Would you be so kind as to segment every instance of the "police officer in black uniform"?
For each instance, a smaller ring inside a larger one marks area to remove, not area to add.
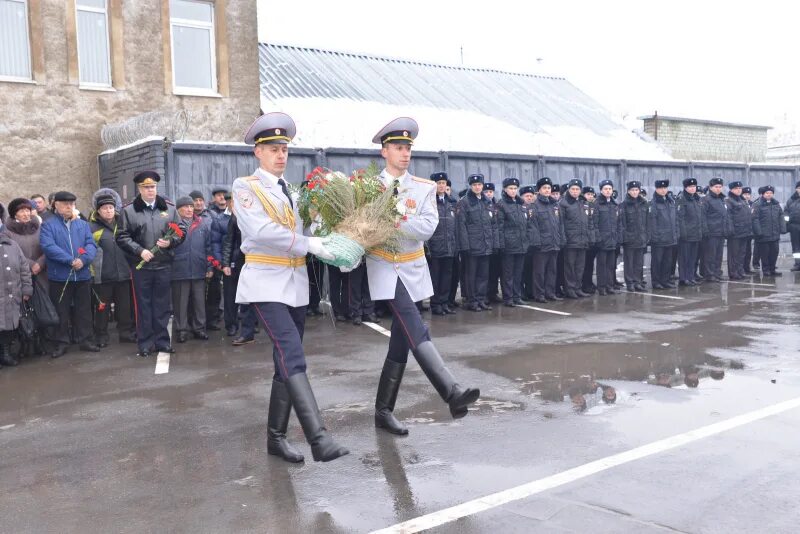
[[[679,232],[679,255],[679,285],[684,286],[695,286],[699,283],[695,278],[696,267],[703,227],[702,222],[702,209],[700,197],[697,193],[697,179],[689,177],[683,180],[683,190],[677,197],[676,203]]]
[[[723,185],[723,178],[712,178],[709,182],[707,195],[701,200],[702,214],[703,236],[704,272],[702,272],[705,282],[722,282],[722,261],[726,230],[728,226],[728,212],[724,194],[722,193]]]
[[[131,204],[124,207],[122,213],[122,227],[117,236],[117,244],[138,263],[139,259],[145,262],[141,269],[132,268],[132,280],[134,288],[138,355],[145,358],[155,352],[174,352],[170,340],[168,325],[171,312],[171,270],[175,247],[184,239],[173,233],[170,238],[165,239],[169,223],[176,223],[185,234],[185,228],[173,204],[157,194],[157,184],[161,178],[156,171],[144,171],[135,175],[134,180],[138,187],[139,193]],[[155,247],[159,247],[155,253],[150,251]]]
[[[616,252],[619,242],[620,223],[619,218],[619,207],[613,196],[614,189],[611,180],[602,180],[600,184],[600,195],[596,201],[597,243],[597,286],[599,295],[615,294]]]
[[[786,233],[786,226],[781,205],[774,197],[774,189],[773,185],[767,185],[759,199],[756,200],[752,208],[753,234],[760,251],[760,259],[763,276],[783,276],[780,272],[776,271],[776,265],[779,249],[780,234]]]
[[[758,243],[754,243],[752,238],[746,241],[744,265],[744,274],[749,275],[754,274],[754,270],[758,269],[760,262],[760,257],[758,247]],[[744,186],[742,189],[742,196],[748,203],[752,211],[754,201],[752,198],[752,189],[748,186]],[[760,187],[758,190],[759,197],[764,194],[764,187]],[[752,269],[751,266],[751,259],[752,261]]]
[[[729,191],[726,203],[729,216],[728,222],[729,226],[726,233],[728,237],[727,245],[728,259],[728,269],[729,279],[735,281],[744,279],[744,260],[746,249],[746,241],[752,238],[752,219],[750,206],[742,196],[743,185],[741,181],[733,181],[728,184]]]
[[[648,238],[651,248],[651,276],[653,289],[661,289],[676,288],[675,284],[670,281],[670,272],[672,260],[672,252],[677,243],[678,236],[677,215],[675,204],[672,196],[668,194],[669,180],[656,180],[655,185],[655,193],[649,206],[648,219]]]
[[[561,199],[559,203],[559,215],[563,227],[565,243],[563,250],[564,274],[563,294],[567,298],[573,299],[589,296],[582,291],[583,273],[585,262],[586,250],[595,240],[594,218],[590,216],[590,207],[582,196],[582,182],[578,179],[571,179],[567,185],[567,192]]]
[[[794,264],[790,271],[800,271],[800,180],[795,185],[795,191],[785,205],[784,212],[784,218],[790,235]]]
[[[527,213],[528,248],[526,252],[523,266],[522,285],[522,292],[523,300],[533,300],[533,257],[540,244],[540,238],[538,234],[538,229],[534,217],[535,214],[533,204],[536,198],[536,194],[534,186],[523,186],[519,191],[519,195],[522,199]]]
[[[502,254],[499,249],[495,249],[490,257],[489,264],[487,288],[487,304],[498,303],[502,301],[499,296],[500,280],[502,269],[501,263],[502,259]],[[493,212],[493,216],[496,221],[498,206],[498,200],[496,197],[496,185],[492,182],[487,182],[484,186],[484,194],[489,200]]]
[[[523,303],[522,292],[522,279],[525,256],[529,246],[529,235],[528,223],[530,215],[527,207],[518,194],[519,182],[517,178],[510,177],[503,180],[503,187],[502,196],[497,205],[497,224],[499,239],[499,245],[502,255],[502,275],[501,279],[503,302],[506,307],[513,307]]]
[[[461,293],[466,293],[468,303],[466,309],[477,312],[491,309],[486,300],[490,257],[499,244],[494,215],[494,208],[483,192],[484,178],[482,174],[474,174],[467,177],[471,189],[456,205],[457,236],[459,243],[459,251],[465,254],[465,278]]]
[[[451,184],[446,172],[438,172],[430,175],[430,179],[436,183],[436,200],[439,220],[436,230],[427,243],[430,254],[430,268],[434,293],[431,299],[431,312],[435,315],[456,314],[455,310],[448,304],[453,274],[454,258],[457,254],[456,233],[456,201],[446,191]]]
[[[533,267],[534,273],[534,301],[541,303],[551,301],[564,300],[556,295],[557,261],[558,253],[564,242],[562,226],[560,218],[558,201],[551,194],[551,180],[546,176],[537,181],[538,194],[534,205],[534,220],[537,226],[541,245],[534,255]]]
[[[621,236],[623,248],[624,277],[627,290],[643,292],[646,288],[643,273],[644,257],[648,241],[648,203],[641,193],[641,182],[633,180],[626,183],[627,195],[620,208],[620,216]]]
[[[586,250],[583,274],[581,285],[581,291],[587,295],[591,295],[595,293],[596,289],[593,279],[595,268],[595,261],[597,252],[598,238],[597,232],[595,231]],[[582,196],[589,208],[590,227],[597,228],[596,215],[596,193],[594,188],[590,186],[584,186],[582,189]]]

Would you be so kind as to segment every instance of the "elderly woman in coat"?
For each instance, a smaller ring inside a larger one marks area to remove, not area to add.
[[[12,240],[6,232],[0,231],[0,286],[4,290],[0,291],[0,366],[14,366],[18,364],[18,360],[10,354],[10,347],[14,338],[14,332],[18,326],[22,302],[28,300],[33,292],[31,277],[31,272],[28,261],[17,243]],[[5,209],[0,203],[0,221],[5,219]],[[0,230],[4,225],[0,222]]]
[[[33,206],[30,200],[22,198],[15,198],[8,205],[8,218],[2,231],[17,243],[28,261],[31,273],[46,283],[46,265],[44,253],[40,244],[40,228],[41,224],[35,213]]]

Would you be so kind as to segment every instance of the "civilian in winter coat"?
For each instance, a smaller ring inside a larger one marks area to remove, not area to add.
[[[457,236],[459,249],[465,256],[465,283],[462,289],[466,295],[467,301],[466,309],[472,311],[480,311],[492,309],[486,302],[486,295],[488,280],[489,259],[494,250],[499,246],[494,216],[494,210],[489,200],[483,193],[484,175],[477,174],[469,176],[468,180],[471,190],[456,205]]]
[[[525,255],[529,246],[529,233],[528,224],[529,212],[522,199],[518,196],[519,180],[515,178],[506,178],[503,182],[503,188],[501,200],[497,204],[497,224],[499,239],[499,245],[502,255],[502,274],[501,279],[503,302],[505,306],[512,307],[523,303],[522,296],[522,278]]]
[[[2,222],[5,218],[5,210],[0,203],[0,285],[4,289],[0,294],[0,366],[14,366],[18,364],[18,359],[11,355],[10,349],[19,321],[22,302],[28,300],[33,292],[30,264],[17,243],[10,236],[6,231]]]
[[[58,313],[60,321],[59,326],[52,328],[49,337],[56,343],[50,357],[57,358],[64,354],[71,341],[70,326],[72,327],[72,337],[82,350],[96,352],[100,350],[92,341],[91,273],[89,267],[96,254],[96,247],[88,223],[75,215],[75,195],[65,191],[59,191],[54,198],[56,216],[50,218],[42,226],[40,234],[41,245],[46,257],[49,280],[49,293]]]
[[[237,283],[222,271],[215,270],[214,276],[209,280],[209,284],[213,284],[214,277],[221,277],[222,283],[223,317],[227,337],[233,337],[237,334],[238,326],[238,307],[235,301]],[[228,231],[230,221],[233,216],[231,209],[232,201],[228,200],[223,211],[215,213],[211,228],[211,238],[212,256],[222,265],[223,247]],[[308,310],[316,310],[318,306],[318,301],[315,306],[310,306]],[[207,324],[211,322],[209,318],[213,317],[207,312]],[[208,300],[213,308],[214,299]],[[309,255],[312,261],[316,260],[313,255]]]
[[[796,191],[787,202],[784,209],[784,220],[787,225],[787,229],[790,234],[794,264],[791,271],[800,271],[800,181],[795,184]]]
[[[702,208],[700,197],[697,193],[697,180],[693,178],[683,179],[683,190],[677,197],[676,205],[679,234],[678,251],[679,273],[679,284],[683,286],[694,286],[699,284],[695,279],[695,271],[703,229],[702,218]]]
[[[573,299],[589,295],[582,291],[583,272],[585,265],[586,250],[593,241],[595,229],[592,225],[594,221],[590,216],[590,207],[581,194],[583,185],[579,179],[573,179],[568,183],[567,193],[559,200],[559,217],[563,226],[564,242],[563,252],[564,270],[564,278],[563,291],[565,297]]]
[[[562,225],[560,219],[558,201],[551,197],[551,179],[544,177],[537,182],[538,194],[534,205],[534,219],[536,223],[541,245],[534,257],[534,301],[543,303],[562,299],[556,295],[557,264],[557,256],[564,242]]]
[[[181,197],[175,204],[183,224],[187,228],[185,238],[181,244],[176,247],[171,274],[172,280],[171,285],[172,303],[174,320],[173,327],[179,344],[187,341],[190,328],[196,339],[207,340],[205,305],[205,280],[213,275],[209,259],[211,255],[211,227],[192,211],[192,201],[191,197]]]
[[[220,305],[223,298],[223,272],[215,269],[210,277],[206,279],[207,287],[205,293],[206,308],[205,313],[208,330],[219,330],[218,324],[221,312]],[[200,218],[202,222],[210,228],[212,233],[212,254],[219,263],[220,259],[216,254],[220,252],[220,248],[215,248],[213,241],[220,238],[213,235],[215,226],[217,232],[221,231],[225,222],[220,220],[221,224],[217,224],[217,218],[222,212],[208,208],[202,192],[196,190],[189,193],[193,203],[193,214]],[[228,331],[229,336],[236,334]],[[212,207],[216,207],[216,204],[212,203]]]
[[[135,330],[131,295],[130,268],[131,258],[117,245],[116,236],[121,226],[121,199],[115,190],[104,188],[96,191],[93,197],[94,211],[89,217],[89,224],[92,235],[97,247],[97,254],[91,268],[94,280],[93,290],[98,301],[94,316],[94,329],[95,343],[100,347],[106,347],[109,342],[108,326],[111,305],[113,301],[119,341],[123,343],[135,343]]]
[[[29,262],[31,274],[38,277],[41,282],[47,287],[46,266],[46,259],[40,243],[40,236],[41,224],[38,217],[34,217],[35,210],[28,199],[16,198],[11,201],[8,206],[8,218],[5,222],[3,230],[12,240],[16,242]]]
[[[701,273],[706,281],[713,282],[722,282],[722,259],[726,233],[728,225],[728,212],[724,194],[722,193],[723,183],[722,178],[712,178],[709,182],[708,194],[701,200],[702,215],[701,219],[702,224],[704,264],[705,270]]]
[[[597,236],[597,282],[598,294],[602,296],[616,293],[614,288],[616,267],[616,250],[620,240],[620,232],[619,207],[613,197],[613,186],[610,181],[604,180],[601,184],[599,197],[596,204]]]
[[[644,255],[647,247],[648,239],[648,203],[641,194],[641,183],[637,181],[628,181],[627,186],[627,195],[620,208],[620,217],[621,237],[623,248],[624,275],[627,291],[645,291],[645,284],[643,270]]]
[[[652,288],[657,289],[675,288],[675,284],[669,280],[672,261],[672,253],[678,239],[677,215],[676,208],[673,198],[668,195],[669,180],[656,180],[656,191],[649,206],[648,215],[648,238],[651,248],[651,268]]]
[[[779,249],[780,234],[786,233],[786,223],[780,203],[774,199],[774,187],[770,185],[764,187],[763,195],[754,203],[752,210],[753,234],[759,249],[762,274],[766,276],[782,276],[776,269],[776,265]]]
[[[427,243],[430,254],[430,269],[434,293],[431,299],[431,310],[433,315],[441,315],[454,314],[455,310],[451,309],[448,304],[453,274],[454,258],[457,254],[456,231],[456,201],[446,193],[446,189],[451,183],[445,171],[433,174],[429,177],[437,183],[436,201],[439,220],[436,230]]]
[[[758,251],[757,243],[753,244],[753,238],[746,240],[745,250],[744,267],[744,273],[747,275],[754,274],[754,270],[758,269],[760,264],[760,258]],[[752,199],[752,189],[749,187],[743,187],[742,192],[742,196],[748,203],[752,211],[754,203]],[[763,193],[762,188],[759,188],[759,196]],[[752,270],[750,266],[752,261]]]
[[[744,263],[746,248],[746,241],[752,237],[752,222],[751,209],[747,202],[742,196],[743,183],[739,181],[729,182],[729,193],[726,202],[728,214],[728,228],[726,234],[728,238],[727,244],[728,258],[728,272],[730,280],[743,280],[745,274]]]

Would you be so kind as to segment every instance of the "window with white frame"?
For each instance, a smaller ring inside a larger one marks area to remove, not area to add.
[[[31,52],[30,48],[27,0],[0,0],[0,80],[7,80],[28,81],[32,79],[31,68]]]
[[[76,22],[79,78],[81,86],[94,87],[111,87],[112,83],[111,74],[107,0],[76,0]]]
[[[170,0],[170,20],[173,79],[173,88],[176,93],[185,94],[217,94],[217,88],[214,24],[214,6],[212,2],[195,0]]]

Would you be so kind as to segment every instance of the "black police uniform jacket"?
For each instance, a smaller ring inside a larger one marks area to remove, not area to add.
[[[726,201],[728,209],[728,227],[725,235],[730,238],[748,238],[752,236],[752,221],[751,208],[746,200],[741,196],[737,196],[730,192]]]
[[[787,225],[788,232],[800,232],[800,195],[796,191],[786,203],[784,210],[784,216],[789,218]]]
[[[728,224],[728,212],[724,194],[721,193],[717,194],[710,192],[701,200],[703,229],[703,237],[725,237]]]
[[[563,233],[563,229],[560,217],[558,201],[548,196],[537,194],[537,197],[533,204],[535,222],[536,222],[541,244],[539,250],[543,252],[550,252],[560,250],[564,242]]]
[[[528,229],[529,211],[522,200],[518,197],[511,198],[503,191],[501,199],[496,205],[497,209],[496,221],[499,238],[499,247],[504,254],[523,254],[527,252],[530,237]]]
[[[559,200],[560,217],[562,222],[564,234],[564,248],[586,249],[593,240],[595,230],[593,226],[594,218],[590,218],[590,209],[589,204],[583,197],[574,198],[569,194],[567,194]]]
[[[783,216],[783,211],[779,202],[773,198],[769,200],[761,197],[752,205],[752,213],[753,235],[757,242],[769,242],[779,240],[782,233],[786,233],[786,225]]]
[[[123,208],[122,213],[122,227],[117,234],[117,244],[128,254],[135,257],[134,262],[138,263],[140,255],[143,250],[152,250],[156,245],[157,240],[164,236],[171,221],[180,226],[185,234],[186,229],[179,217],[173,204],[157,195],[153,209],[148,208],[139,195],[134,201]],[[166,249],[159,249],[152,260],[144,264],[143,269],[150,270],[166,269],[171,266],[174,254],[173,249],[183,241],[177,236],[172,236],[170,246]]]
[[[524,206],[527,214],[527,219],[526,230],[528,237],[529,249],[538,250],[541,248],[541,238],[536,219],[536,213],[534,205],[535,201],[533,202]]]
[[[620,212],[621,242],[624,246],[632,248],[646,248],[648,241],[648,202],[641,196],[634,198],[627,194],[625,199],[620,206]]]
[[[438,214],[438,224],[433,234],[430,238],[427,243],[431,258],[442,258],[453,257],[457,254],[456,233],[456,200],[447,194],[441,197],[437,194],[436,199]]]
[[[677,214],[676,208],[674,200],[671,196],[662,196],[656,193],[649,205],[648,220],[648,239],[651,246],[672,246],[677,244],[678,237]]]
[[[685,190],[677,195],[676,203],[679,233],[679,240],[689,242],[700,242],[703,236],[702,232],[703,226],[702,222],[703,212],[701,204],[701,198],[697,193],[693,194],[689,194]]]
[[[459,251],[474,256],[489,256],[499,246],[494,217],[494,209],[490,201],[482,192],[479,198],[470,191],[456,205],[457,238]]]
[[[621,244],[621,234],[620,211],[619,206],[614,199],[600,195],[595,202],[597,226],[597,250],[615,250],[617,246]]]

